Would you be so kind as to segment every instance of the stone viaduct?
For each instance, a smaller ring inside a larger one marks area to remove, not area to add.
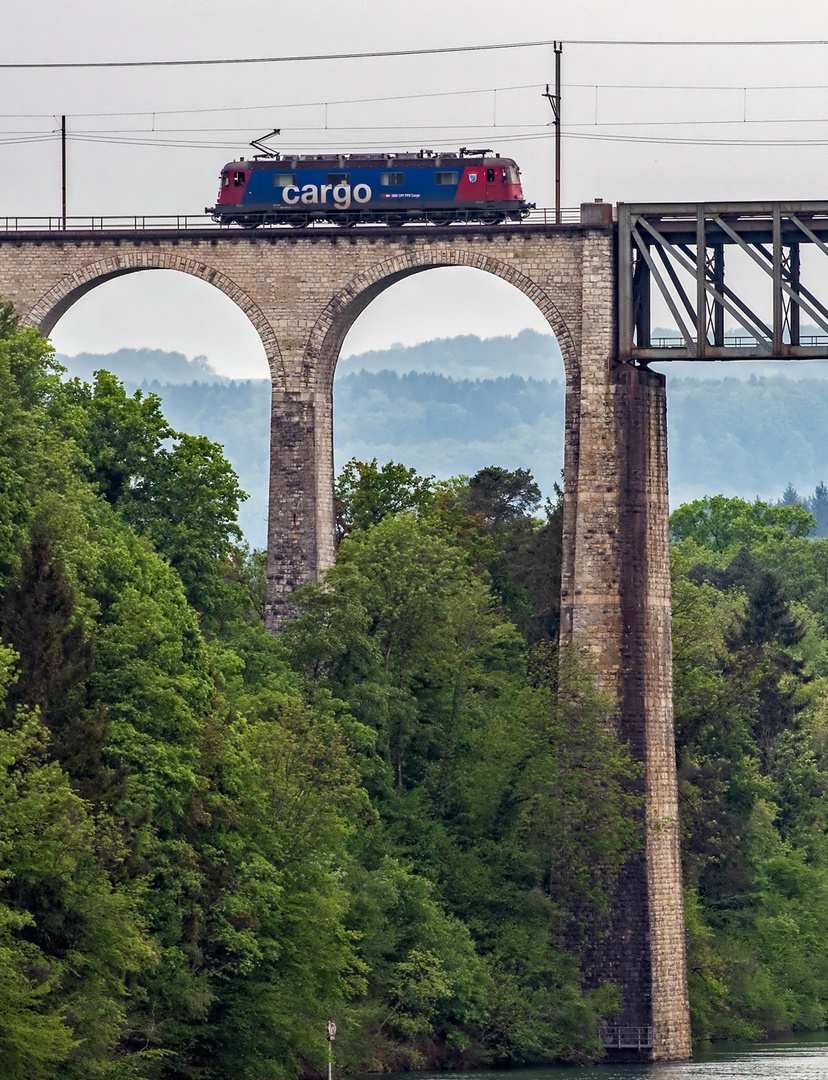
[[[332,383],[340,347],[355,318],[386,288],[405,277],[437,267],[470,266],[505,279],[531,299],[545,316],[561,347],[566,373],[565,499],[562,636],[587,642],[606,686],[617,696],[620,732],[644,766],[646,809],[644,850],[625,868],[615,901],[611,933],[598,949],[596,975],[624,986],[623,1024],[644,1033],[642,1056],[653,1061],[689,1058],[690,1045],[673,730],[665,390],[663,376],[617,361],[615,245],[612,224],[554,226],[518,224],[490,226],[283,230],[223,230],[0,233],[0,295],[14,302],[24,321],[46,335],[77,299],[107,279],[141,271],[168,269],[199,277],[228,295],[245,313],[261,336],[273,378],[267,617],[272,630],[291,613],[290,594],[334,562]]]

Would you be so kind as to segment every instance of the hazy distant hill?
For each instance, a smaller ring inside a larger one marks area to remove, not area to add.
[[[513,339],[448,339],[356,357],[341,363],[335,390],[335,451],[338,468],[352,456],[402,461],[423,473],[441,476],[471,474],[487,464],[529,468],[548,494],[562,467],[564,393],[560,361],[548,349],[552,339],[527,331]],[[766,366],[743,364],[684,366],[700,378],[671,378],[668,396],[671,501],[674,505],[708,492],[777,499],[789,481],[801,492],[811,492],[820,480],[828,481],[828,379],[802,378],[803,367],[782,368],[799,378],[755,376]],[[94,356],[94,366],[120,370],[130,390],[140,385],[162,395],[166,415],[175,428],[203,434],[223,444],[251,498],[242,508],[241,523],[250,542],[261,547],[266,537],[270,392],[269,381],[192,380],[192,360],[151,350],[123,350],[111,357]],[[513,345],[523,374],[496,378],[466,377],[463,372],[492,370],[496,358],[507,371],[513,368]],[[531,374],[531,365],[557,367],[557,378],[541,378]],[[73,357],[64,359],[72,374],[86,375]],[[710,371],[742,376],[715,379]],[[160,364],[165,382],[153,381]]]
[[[389,349],[364,353],[340,360],[337,369],[337,379],[362,370],[375,373],[386,369],[401,374],[413,371],[438,373],[457,379],[486,379],[514,375],[543,380],[564,378],[563,363],[557,341],[553,336],[526,329],[517,335],[482,339],[469,335],[433,340],[413,346],[393,346]],[[680,378],[718,381],[726,377],[748,381],[755,377],[781,376],[792,379],[811,379],[828,378],[828,361],[738,361],[716,362],[673,361],[653,364],[667,375],[669,380]],[[678,331],[657,328],[652,331],[654,336],[677,337]],[[802,334],[821,333],[816,327],[802,326]]]
[[[57,354],[58,361],[68,368],[69,374],[91,382],[95,370],[106,369],[123,381],[139,384],[144,381],[151,382],[155,380],[163,384],[175,384],[190,383],[194,381],[227,384],[231,380],[217,374],[204,355],[189,359],[181,353],[152,349],[128,349],[124,348],[114,353],[104,354],[81,353],[71,357]]]
[[[435,372],[457,379],[495,379],[509,374],[536,379],[562,379],[564,375],[560,349],[555,337],[527,329],[512,337],[506,336],[483,339],[470,335],[431,340],[412,346],[397,345],[385,350],[367,352],[339,360],[337,368],[337,379],[359,371],[377,372],[386,370],[402,374],[410,372]]]

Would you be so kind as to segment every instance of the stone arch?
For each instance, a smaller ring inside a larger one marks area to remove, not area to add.
[[[504,261],[490,256],[447,246],[413,250],[376,264],[353,279],[331,298],[311,331],[303,365],[303,376],[307,383],[318,372],[327,391],[332,387],[335,366],[346,334],[357,318],[380,293],[405,277],[431,269],[453,266],[463,266],[481,270],[507,281],[528,297],[543,314],[556,337],[562,353],[567,383],[571,385],[578,383],[578,354],[568,327],[556,305],[546,291],[530,278]]]
[[[45,336],[50,333],[61,316],[82,296],[104,282],[127,274],[156,269],[174,270],[200,279],[214,286],[230,298],[245,314],[256,330],[262,342],[273,379],[284,379],[284,366],[280,348],[272,327],[257,304],[231,279],[215,268],[195,259],[159,251],[137,250],[128,251],[88,264],[54,284],[31,309],[24,321]]]

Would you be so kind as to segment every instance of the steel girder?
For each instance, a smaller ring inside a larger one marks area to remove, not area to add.
[[[710,360],[828,358],[828,298],[822,285],[823,299],[800,280],[800,246],[810,243],[828,257],[828,202],[764,203],[618,204],[618,354],[621,361],[645,364],[653,360],[706,359]],[[725,279],[725,251],[740,249],[768,276],[772,294],[772,318],[761,318]],[[680,337],[655,339],[652,335],[651,307],[653,285],[658,289],[674,318]],[[819,333],[803,336],[800,331],[803,314],[807,322],[815,324]],[[740,330],[725,333],[725,314]]]

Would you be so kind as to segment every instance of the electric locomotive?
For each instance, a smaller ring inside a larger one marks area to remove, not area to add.
[[[458,153],[400,153],[336,155],[289,155],[230,162],[222,169],[216,206],[206,208],[216,222],[253,228],[263,224],[285,224],[300,227],[319,221],[348,226],[366,222],[398,225],[414,221],[435,223],[474,222],[496,224],[506,220],[520,221],[535,206],[524,201],[517,163],[488,151],[463,149]]]

